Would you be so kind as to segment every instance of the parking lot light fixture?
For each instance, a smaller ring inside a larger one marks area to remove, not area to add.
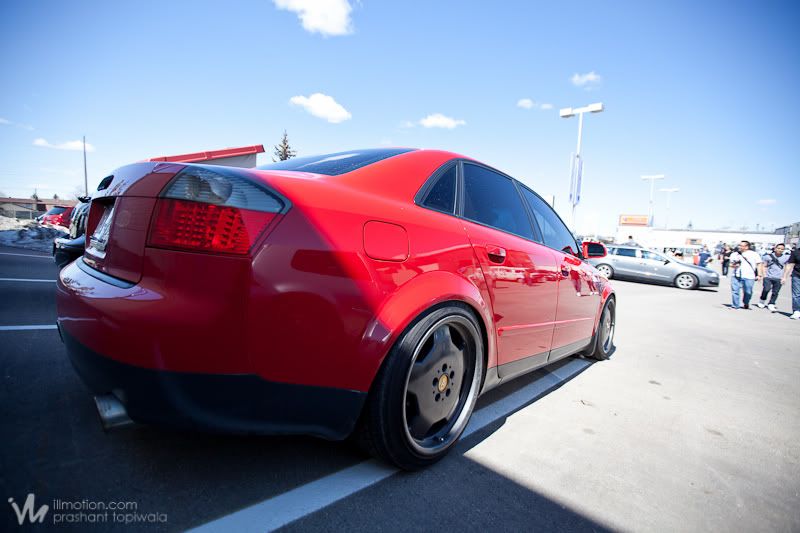
[[[653,226],[654,204],[654,184],[656,180],[661,180],[665,178],[666,175],[660,174],[658,175],[645,175],[641,176],[642,180],[651,182],[650,193],[649,209],[648,218],[648,222],[651,227]]]
[[[559,114],[561,118],[570,118],[577,115],[579,120],[578,125],[578,135],[576,151],[571,161],[570,182],[570,197],[571,211],[570,224],[573,232],[576,231],[575,224],[575,213],[576,207],[580,200],[580,193],[582,173],[582,162],[580,154],[582,143],[583,115],[586,113],[598,113],[604,111],[604,104],[599,102],[578,108],[564,108],[560,109]]]
[[[666,211],[664,228],[668,230],[668,221],[670,206],[670,202],[672,193],[677,192],[681,189],[678,188],[661,188],[658,192],[667,192],[667,198]]]

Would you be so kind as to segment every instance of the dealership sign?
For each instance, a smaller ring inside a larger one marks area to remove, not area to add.
[[[648,215],[619,215],[619,226],[648,226]]]

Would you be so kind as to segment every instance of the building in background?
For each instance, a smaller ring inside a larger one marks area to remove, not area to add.
[[[59,206],[74,206],[77,202],[74,200],[52,199],[43,199],[37,200],[29,198],[0,197],[0,215],[11,218],[26,219],[32,219],[49,211],[52,207]]]
[[[800,244],[800,222],[796,222],[796,223],[786,226],[775,229],[775,233],[781,235],[785,244],[790,244],[795,245]]]
[[[784,242],[784,235],[772,232],[737,230],[666,229],[655,228],[648,225],[648,215],[620,215],[615,238],[616,242],[627,242],[629,235],[641,246],[655,249],[674,248],[688,250],[697,249],[707,246],[712,251],[718,243],[729,244],[735,244],[743,240],[751,241],[757,247],[763,246],[770,247],[775,244]]]
[[[252,168],[256,167],[257,154],[265,152],[264,145],[254,145],[250,146],[223,149],[168,156],[156,157],[146,160],[152,162],[173,162],[196,163],[247,168]]]

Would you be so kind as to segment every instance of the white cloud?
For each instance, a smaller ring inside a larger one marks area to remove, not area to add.
[[[31,131],[34,129],[32,126],[24,124],[16,123],[7,119],[0,117],[0,124],[4,125],[15,126],[26,130]]]
[[[416,124],[415,123],[411,121],[405,120],[400,123],[400,128],[405,129],[407,129],[414,128]]]
[[[524,109],[531,109],[535,106],[535,102],[532,100],[528,98],[523,98],[519,100],[518,99],[517,106]]]
[[[351,119],[352,117],[351,113],[338,103],[330,96],[320,93],[315,93],[307,97],[305,96],[295,96],[290,99],[290,104],[301,106],[312,115],[326,120],[331,123],[339,123]]]
[[[517,101],[517,106],[526,110],[533,109],[548,110],[553,109],[553,105],[548,103],[538,103],[529,98],[523,98]]]
[[[760,205],[764,206],[773,205],[777,203],[777,199],[761,199],[757,201],[757,204]]]
[[[338,36],[351,34],[353,30],[350,16],[352,8],[348,0],[273,0],[275,6],[279,9],[290,11],[297,14],[305,30],[311,33],[319,33],[324,36]]]
[[[62,143],[52,144],[43,138],[38,138],[33,141],[34,146],[63,150],[76,151],[83,151],[83,144],[81,140],[69,141]],[[95,152],[95,147],[89,143],[86,143],[86,152]]]
[[[602,81],[602,77],[594,71],[583,74],[575,73],[570,80],[572,84],[578,87],[582,87],[588,90],[599,86]]]
[[[438,128],[453,129],[459,126],[462,126],[466,124],[465,120],[456,119],[446,116],[440,113],[436,113],[427,116],[419,121],[420,125],[426,128]]]

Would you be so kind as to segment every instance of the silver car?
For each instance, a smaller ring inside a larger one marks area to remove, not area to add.
[[[719,274],[711,269],[682,262],[673,258],[669,258],[659,253],[633,246],[617,245],[608,245],[607,250],[608,254],[601,258],[588,260],[598,271],[609,279],[613,278],[639,280],[670,284],[682,289],[694,289],[698,287],[719,287]]]

